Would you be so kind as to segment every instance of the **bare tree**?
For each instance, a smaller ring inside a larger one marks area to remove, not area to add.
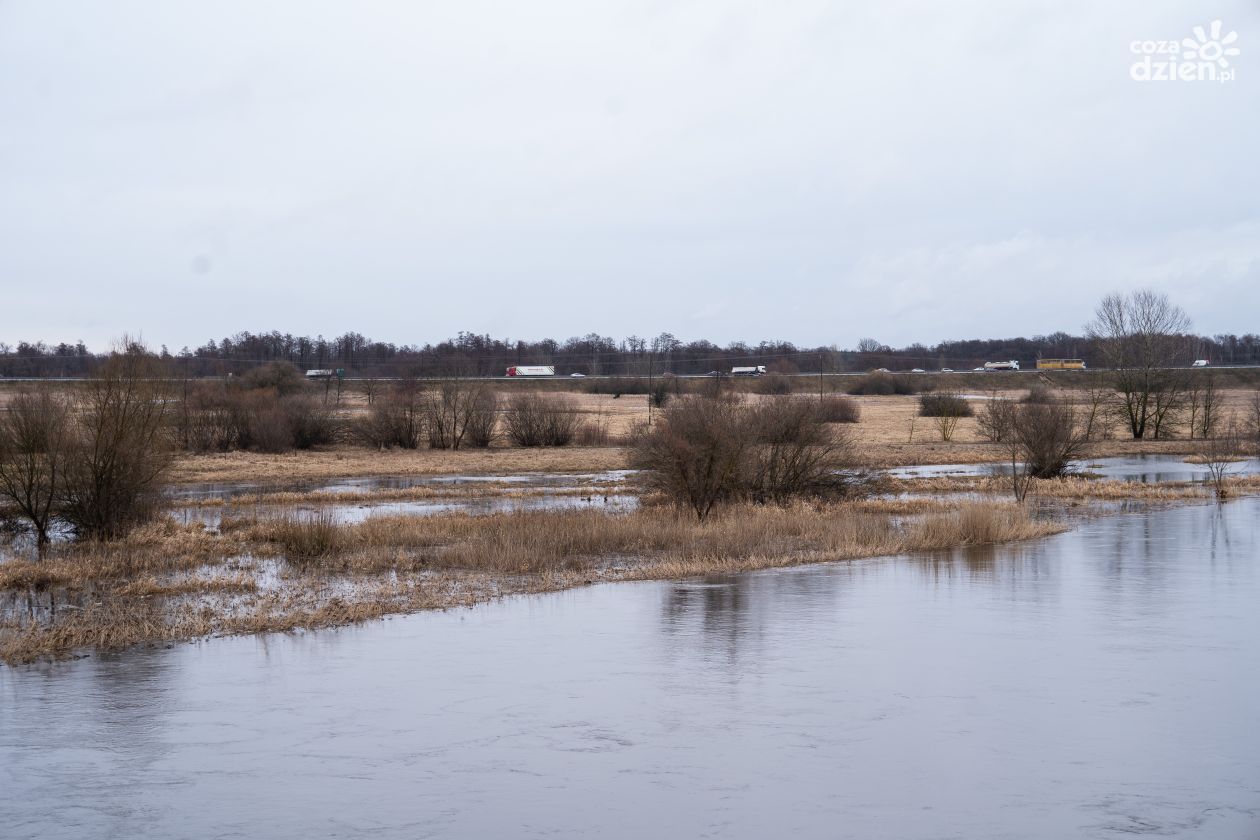
[[[66,402],[46,390],[35,393],[18,394],[0,416],[0,499],[6,500],[19,516],[29,522],[35,532],[38,546],[41,553],[50,540],[50,527],[57,510],[57,502],[64,479],[69,408]]]
[[[1239,424],[1231,420],[1220,433],[1203,439],[1199,446],[1199,453],[1205,465],[1217,499],[1222,501],[1229,494],[1226,480],[1234,464],[1242,459],[1244,450],[1243,440],[1244,434]]]
[[[1149,431],[1158,432],[1178,406],[1185,373],[1175,368],[1186,360],[1189,348],[1186,337],[1192,323],[1182,309],[1171,303],[1167,295],[1149,290],[1141,290],[1129,294],[1113,293],[1103,298],[1087,331],[1097,344],[1107,367],[1111,369],[1112,384],[1133,438],[1142,439]]]
[[[1111,389],[1091,387],[1087,389],[1085,401],[1087,408],[1083,424],[1083,435],[1088,442],[1097,438],[1109,439],[1112,434],[1110,424],[1114,416],[1112,412],[1107,409],[1107,404],[1112,394]]]
[[[1187,396],[1187,410],[1189,414],[1189,437],[1205,439],[1211,437],[1217,424],[1218,402],[1213,373],[1209,370],[1202,379],[1195,378]]]
[[[436,390],[427,395],[425,403],[425,418],[430,447],[440,449],[459,449],[488,402],[486,394],[488,387],[481,383],[466,381],[451,381],[444,383]]]
[[[1015,403],[1011,400],[1003,398],[993,391],[977,415],[977,428],[983,437],[993,443],[1001,443],[1009,440],[1015,407]]]
[[[80,535],[102,540],[118,538],[154,515],[160,501],[163,479],[171,461],[172,449],[168,435],[167,412],[169,402],[163,364],[138,343],[125,341],[101,367],[97,375],[87,383],[78,404],[61,494],[59,515]]]

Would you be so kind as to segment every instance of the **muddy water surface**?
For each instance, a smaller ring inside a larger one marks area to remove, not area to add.
[[[0,832],[6,838],[155,837],[521,837],[1096,838],[1175,837],[1245,840],[1260,834],[1260,498],[1096,519],[1067,534],[1034,543],[675,582],[609,585],[301,635],[222,639],[40,666],[0,669]]]

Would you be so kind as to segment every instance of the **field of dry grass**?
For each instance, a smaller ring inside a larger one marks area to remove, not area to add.
[[[602,581],[674,577],[801,564],[1039,537],[1064,529],[1063,522],[1032,518],[1015,506],[901,499],[818,506],[801,504],[788,507],[741,506],[725,510],[703,523],[660,506],[616,516],[588,510],[503,514],[484,516],[384,517],[353,525],[337,525],[328,520],[241,520],[224,523],[220,532],[166,522],[145,528],[117,545],[60,545],[44,560],[16,559],[0,565],[0,659],[12,663],[89,648],[107,648],[212,635],[335,625],[420,609],[464,605],[512,593],[547,591]]]
[[[339,446],[324,450],[278,454],[240,452],[180,456],[171,477],[178,484],[227,483],[255,483],[278,486],[346,477],[440,475],[507,475],[525,473],[579,473],[623,469],[628,465],[628,453],[619,445],[529,449],[499,445],[485,450],[373,450],[356,446]],[[861,422],[848,426],[858,443],[860,460],[872,467],[909,466],[919,464],[976,463],[1004,460],[1005,448],[983,441],[974,418],[962,418],[951,442],[942,441],[930,418],[919,417],[917,396],[864,396],[852,398],[861,406]],[[587,421],[606,428],[614,441],[624,440],[636,426],[648,420],[647,397],[567,393],[571,407]],[[1144,453],[1191,454],[1195,445],[1183,435],[1172,440],[1127,440],[1119,423],[1112,423],[1105,437],[1090,444],[1087,455],[1093,458]],[[1224,411],[1242,413],[1254,392],[1237,390],[1223,392]],[[1062,395],[1079,401],[1085,399],[1080,391],[1062,391]],[[1001,395],[1018,400],[1026,392],[1012,389]],[[772,399],[752,393],[750,400]]]
[[[303,451],[281,454],[246,452],[179,456],[170,479],[177,484],[231,483],[239,482],[283,485],[339,478],[377,476],[512,475],[524,473],[583,473],[625,468],[625,452],[618,447],[496,448],[485,450],[390,450],[382,451],[347,446],[318,451]]]

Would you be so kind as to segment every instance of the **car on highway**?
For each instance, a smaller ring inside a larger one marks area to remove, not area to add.
[[[954,372],[954,370],[950,368],[942,368],[939,372],[946,373],[950,373]]]
[[[575,372],[570,374],[570,377],[577,378],[584,378],[585,374],[579,372]]]
[[[920,368],[914,368],[909,372],[916,373],[923,373],[927,372],[924,369]]]
[[[1203,359],[1198,359],[1193,362],[1192,367],[1207,367],[1209,364],[1209,360]]]

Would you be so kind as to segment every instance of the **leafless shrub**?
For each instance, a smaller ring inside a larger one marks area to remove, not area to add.
[[[299,393],[306,387],[305,377],[297,367],[288,362],[281,361],[264,364],[249,370],[234,383],[237,387],[247,389],[271,389],[281,396],[286,396]]]
[[[612,437],[606,423],[588,421],[580,425],[576,432],[574,442],[580,446],[606,446],[610,444]]]
[[[406,380],[399,383],[386,395],[375,400],[367,414],[355,425],[355,434],[366,444],[379,448],[391,448],[414,449],[418,448],[424,436],[424,425],[425,411],[423,394],[418,383],[413,380]]]
[[[470,446],[476,448],[488,448],[497,437],[498,421],[498,399],[495,393],[487,388],[479,389],[470,403],[466,442]]]
[[[566,446],[574,440],[579,424],[579,418],[569,405],[556,397],[532,393],[521,393],[510,399],[504,418],[507,433],[512,442],[521,447],[552,446]]]
[[[932,417],[933,423],[939,434],[943,442],[951,442],[960,419],[959,417],[952,415],[937,415]]]
[[[241,442],[243,448],[248,448],[267,453],[283,453],[291,450],[294,445],[294,437],[290,417],[278,400],[267,401],[257,400],[259,404],[248,407],[248,418],[245,427],[246,432]]]
[[[655,408],[663,408],[667,403],[677,392],[678,387],[676,378],[663,376],[650,382],[648,393],[650,404]]]
[[[633,450],[632,463],[642,471],[642,480],[648,490],[658,492],[679,506],[690,508],[699,520],[704,520],[718,503],[735,497],[741,491],[741,473],[745,466],[745,453],[750,445],[742,405],[734,398],[691,397],[679,401],[665,410],[656,424],[638,439]]]
[[[763,402],[748,410],[744,421],[754,445],[746,450],[748,464],[743,473],[746,494],[754,501],[782,503],[792,498],[803,496],[819,497],[844,492],[850,484],[845,470],[853,466],[853,442],[847,431],[829,429],[820,417],[814,400],[792,399],[775,399]]]
[[[1199,453],[1207,469],[1209,478],[1218,500],[1226,499],[1228,492],[1226,480],[1234,464],[1243,458],[1245,450],[1243,430],[1237,422],[1231,420],[1219,434],[1204,438],[1199,445]]]
[[[17,395],[0,414],[0,501],[17,516],[29,523],[34,530],[40,550],[50,542],[50,527],[57,510],[57,501],[61,493],[66,465],[69,428],[67,403],[46,389],[38,392]]]
[[[334,413],[321,401],[315,397],[303,395],[296,395],[282,399],[281,404],[291,432],[293,446],[303,450],[334,443],[338,435],[340,425]]]
[[[792,381],[790,377],[782,373],[771,373],[761,377],[757,383],[757,391],[762,394],[771,395],[787,395],[792,393]]]
[[[179,408],[175,421],[180,447],[193,452],[229,451],[238,445],[239,431],[236,426],[236,413],[233,409],[233,399],[219,383],[185,383]]]
[[[876,371],[864,376],[847,390],[850,395],[878,396],[883,395],[912,395],[916,393],[914,381],[910,377],[894,375],[890,373]]]
[[[465,442],[471,426],[475,424],[487,404],[486,386],[481,383],[462,381],[444,382],[437,390],[427,393],[425,403],[425,424],[430,446],[439,449],[459,449]]]
[[[1034,384],[1021,401],[1025,403],[1029,403],[1046,404],[1056,402],[1057,400],[1052,389],[1046,385]]]
[[[987,440],[994,443],[1002,443],[1009,438],[1013,421],[1013,417],[1016,407],[1012,401],[993,395],[985,402],[976,416],[978,429],[981,435]]]
[[[1018,406],[1013,415],[1011,442],[1028,475],[1035,478],[1054,478],[1065,474],[1073,461],[1081,456],[1086,439],[1077,427],[1074,408],[1064,403],[1028,403]]]
[[[631,461],[641,470],[646,487],[696,514],[703,521],[717,504],[738,499],[780,503],[796,497],[836,495],[848,491],[852,483],[847,470],[853,466],[853,444],[848,434],[828,427],[821,419],[814,400],[776,399],[749,406],[732,397],[689,397],[666,409],[656,426],[642,434],[635,443]]]
[[[974,411],[970,402],[956,392],[944,391],[939,393],[922,394],[919,398],[919,415],[926,417],[937,417],[960,418],[974,416]]]
[[[168,396],[161,363],[136,343],[127,343],[100,367],[98,375],[82,390],[67,462],[59,515],[80,535],[102,540],[120,537],[157,513],[165,474],[170,464],[172,448],[167,433]]]
[[[843,396],[835,395],[829,395],[818,401],[817,408],[819,419],[828,423],[858,423],[861,415],[861,410],[857,401]]]

